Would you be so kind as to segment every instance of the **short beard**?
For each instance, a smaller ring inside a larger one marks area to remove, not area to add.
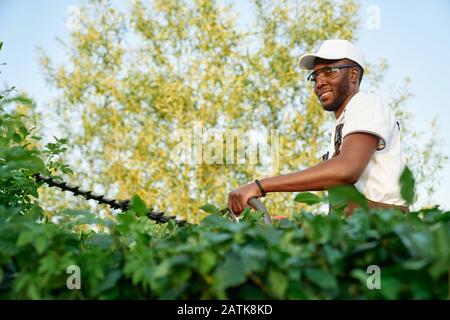
[[[330,105],[326,106],[324,106],[322,105],[325,111],[334,112],[338,110],[340,105],[341,101],[336,101]]]
[[[335,112],[336,111],[340,108],[343,103],[348,96],[350,92],[350,89],[348,83],[348,75],[347,75],[340,84],[337,88],[337,90],[335,93],[335,99],[330,105],[326,106],[322,105],[325,111]]]

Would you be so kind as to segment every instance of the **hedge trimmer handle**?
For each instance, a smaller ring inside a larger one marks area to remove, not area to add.
[[[267,224],[271,224],[272,222],[271,216],[270,215],[267,209],[259,199],[255,198],[250,198],[248,202],[248,203],[259,211],[264,213],[264,223]]]
[[[248,204],[255,208],[257,210],[264,213],[264,217],[263,219],[265,224],[272,224],[272,220],[269,213],[267,209],[262,203],[261,201],[256,198],[250,198],[248,202]],[[239,222],[239,220],[236,216],[231,210],[232,209],[228,209],[228,213],[234,222]]]

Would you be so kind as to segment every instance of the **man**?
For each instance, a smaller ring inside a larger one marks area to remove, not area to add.
[[[272,192],[293,192],[326,190],[333,187],[344,185],[352,185],[368,199],[369,207],[398,207],[404,211],[409,211],[400,195],[399,178],[404,167],[401,151],[400,127],[392,112],[377,95],[359,92],[359,87],[364,71],[361,52],[348,40],[326,40],[315,54],[303,54],[298,63],[302,69],[313,70],[308,79],[312,84],[316,95],[325,111],[333,112],[337,123],[333,130],[330,146],[321,163],[305,170],[259,180],[243,186],[229,193],[228,206],[234,214],[239,215],[247,205],[248,200],[253,197],[260,197]],[[346,210],[350,214],[355,207],[352,203]]]

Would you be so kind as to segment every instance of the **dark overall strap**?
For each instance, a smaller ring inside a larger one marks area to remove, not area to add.
[[[336,156],[339,155],[340,151],[340,147],[342,142],[342,131],[344,124],[338,124],[340,125],[336,126],[334,138],[334,152],[331,158]],[[329,159],[329,150],[328,152],[321,157],[323,162]]]
[[[336,126],[335,132],[334,143],[334,154],[331,156],[334,157],[340,154],[340,149],[342,142],[342,130],[344,125],[343,123]]]

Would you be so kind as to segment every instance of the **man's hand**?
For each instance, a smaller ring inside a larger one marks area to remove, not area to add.
[[[228,196],[228,206],[236,216],[240,215],[244,209],[244,208],[249,206],[247,202],[250,198],[257,197],[262,197],[261,193],[258,187],[254,181],[230,192]]]

